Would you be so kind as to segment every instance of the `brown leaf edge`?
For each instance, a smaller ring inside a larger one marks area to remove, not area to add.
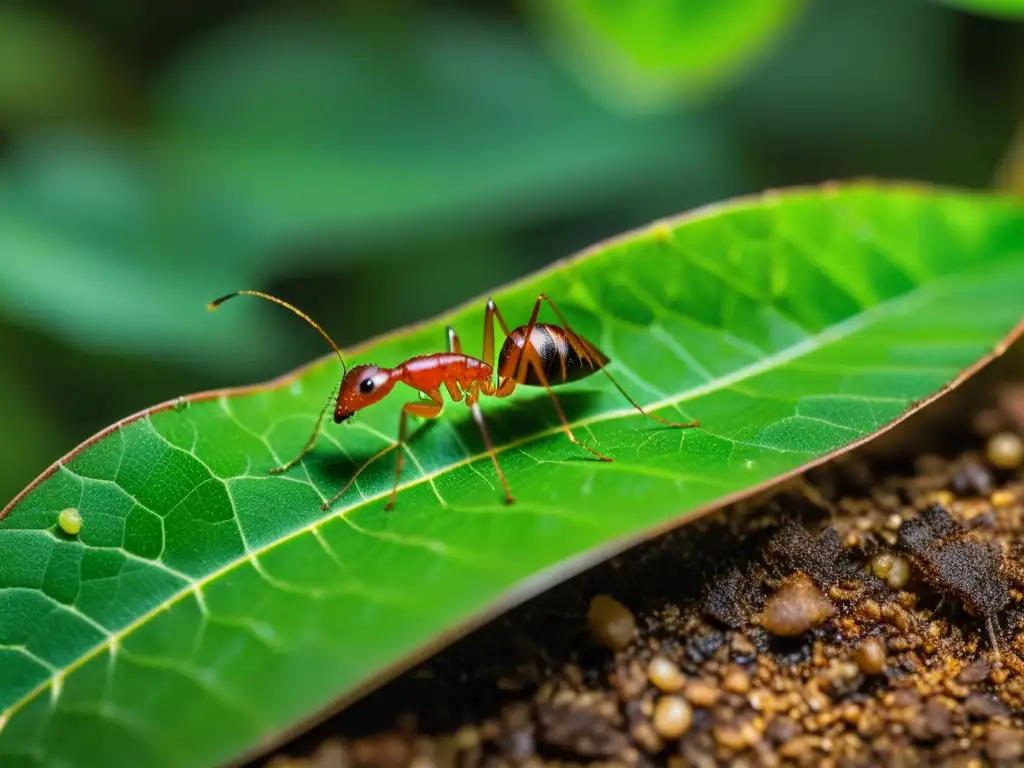
[[[760,484],[733,493],[640,532],[619,539],[534,573],[496,599],[491,605],[454,626],[343,694],[332,704],[279,733],[267,737],[226,766],[243,765],[301,734],[439,651],[506,612],[558,584],[626,550],[715,511],[761,493],[847,453],[884,434],[948,392],[956,388],[1008,350],[1024,333],[1024,317],[992,350],[931,395],[916,402],[885,426],[836,450]],[[935,186],[917,182],[879,182],[867,178],[849,181],[791,187],[736,197],[702,206],[677,216],[663,218],[599,242],[495,290],[511,288],[568,267],[593,256],[607,248],[665,226],[676,226],[713,215],[737,205],[819,192],[835,195],[842,191],[861,189],[895,192],[953,192],[991,199],[1001,197],[992,193]],[[286,386],[309,371],[334,359],[333,352],[271,380],[258,384],[218,389],[174,398],[136,413],[106,427],[53,463],[0,511],[0,522],[28,495],[74,457],[128,424],[186,404],[233,396],[243,396]],[[486,296],[478,296],[434,317],[381,334],[346,350],[346,356],[354,356],[368,348],[441,321],[486,301]]]

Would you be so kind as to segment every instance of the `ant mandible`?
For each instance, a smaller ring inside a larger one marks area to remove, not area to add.
[[[576,381],[602,371],[623,396],[642,415],[676,428],[699,427],[699,422],[675,422],[645,411],[605,368],[611,360],[573,329],[553,301],[544,294],[538,296],[528,323],[511,331],[493,300],[488,300],[484,316],[484,339],[481,359],[462,354],[461,344],[453,326],[447,326],[447,352],[413,357],[393,368],[362,364],[348,370],[340,349],[322,327],[293,305],[264,292],[244,290],[229,294],[208,304],[210,311],[238,295],[256,296],[277,304],[299,316],[322,335],[340,358],[344,370],[334,409],[334,423],[343,423],[357,412],[385,398],[399,381],[420,392],[430,400],[406,403],[401,409],[398,440],[366,461],[334,497],[320,506],[325,511],[342,496],[369,465],[407,442],[408,416],[436,419],[443,409],[442,386],[455,403],[465,398],[502,485],[507,503],[514,501],[507,481],[500,467],[479,406],[480,396],[508,397],[518,385],[545,387],[568,439],[604,462],[613,460],[577,439],[551,387]],[[297,456],[285,464],[271,469],[271,473],[283,473],[296,465],[314,448],[326,410],[321,411],[309,440]],[[385,510],[393,509],[404,460],[403,450],[398,451],[392,489]],[[538,322],[539,310],[545,301],[557,315],[563,326]],[[494,322],[495,318],[506,336],[494,369]]]

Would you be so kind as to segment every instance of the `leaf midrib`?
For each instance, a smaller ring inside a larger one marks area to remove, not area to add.
[[[720,390],[803,357],[839,341],[868,326],[878,318],[889,314],[897,307],[919,301],[945,283],[953,281],[978,270],[968,270],[948,273],[866,309],[765,358],[737,369],[729,374],[644,406],[649,411],[691,400]],[[115,659],[122,639],[132,634],[156,616],[168,610],[189,594],[194,594],[200,605],[206,606],[202,588],[248,561],[263,576],[263,569],[257,560],[260,556],[302,535],[309,533],[334,517],[343,516],[389,495],[391,489],[385,489],[291,531],[279,538],[228,562],[204,576],[190,580],[187,588],[180,590],[161,602],[121,629],[110,631],[106,640],[92,648],[62,670],[31,690],[0,715],[0,731],[15,713],[53,684],[60,688],[64,678],[108,648]],[[399,491],[432,481],[446,473],[490,457],[486,453],[478,453],[400,485]],[[496,453],[501,453],[539,439],[559,434],[563,429],[558,425],[493,446]],[[632,407],[607,411],[570,422],[570,426],[575,428],[626,417],[636,413]],[[220,395],[221,401],[230,395]],[[993,258],[986,266],[998,260]]]

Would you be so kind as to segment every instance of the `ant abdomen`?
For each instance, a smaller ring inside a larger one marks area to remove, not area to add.
[[[551,386],[572,382],[587,377],[600,370],[610,362],[608,358],[592,344],[573,332],[556,325],[537,323],[533,328],[530,343],[540,359],[544,377]],[[498,368],[500,376],[513,378],[518,384],[528,386],[544,386],[544,382],[538,374],[535,366],[524,359],[520,365],[521,351],[524,347],[527,325],[514,328],[506,339],[499,353]]]

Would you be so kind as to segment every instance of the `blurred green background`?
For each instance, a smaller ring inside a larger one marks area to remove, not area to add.
[[[99,429],[141,408],[188,392],[270,378],[325,351],[317,335],[277,309],[252,300],[210,316],[204,304],[218,295],[243,287],[268,289],[303,306],[345,345],[437,312],[607,236],[713,200],[776,186],[866,175],[990,187],[1024,112],[1024,25],[1009,19],[969,15],[928,0],[536,0],[517,2],[289,0],[152,3],[123,0],[4,1],[0,3],[0,361],[0,502],[5,502],[53,460]]]

